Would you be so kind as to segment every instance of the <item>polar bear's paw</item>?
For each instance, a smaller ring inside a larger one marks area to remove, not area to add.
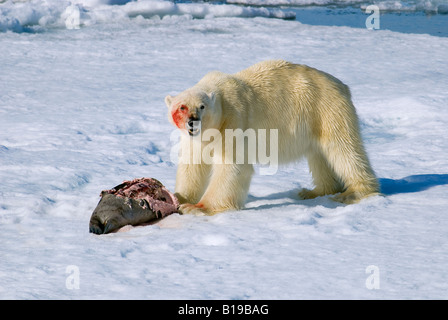
[[[359,202],[363,199],[368,197],[381,195],[379,194],[381,193],[374,191],[376,190],[368,191],[364,190],[360,191],[354,191],[348,190],[344,192],[336,195],[335,196],[331,198],[335,201],[346,204],[354,204]]]
[[[334,200],[334,201],[346,204],[353,204],[359,202],[362,197],[361,195],[355,192],[344,192],[339,194],[338,194],[331,198]]]
[[[298,195],[301,200],[313,199],[320,196],[322,195],[318,193],[314,190],[310,190],[305,188],[303,188],[299,193]]]
[[[179,206],[179,212],[183,214],[190,214],[198,216],[201,216],[210,215],[209,211],[201,204],[200,203],[196,204],[192,204],[186,203]]]

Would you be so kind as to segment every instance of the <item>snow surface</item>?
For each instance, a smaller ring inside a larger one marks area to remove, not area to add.
[[[91,25],[99,22],[120,21],[135,17],[159,19],[164,17],[179,16],[184,16],[192,18],[237,17],[263,17],[285,19],[295,19],[295,13],[275,8],[256,8],[231,5],[217,5],[202,3],[181,3],[177,4],[169,1],[157,0],[125,1],[101,0],[32,0],[18,3],[10,1],[0,5],[0,32],[9,30],[20,32],[32,30],[43,27],[63,27],[67,26],[68,19],[77,13],[77,27]],[[120,6],[106,4],[121,4],[125,4]]]
[[[66,29],[62,16],[71,3],[34,1],[24,4],[9,2],[0,5],[2,21],[15,21],[17,29],[0,33],[0,289],[0,299],[448,299],[448,196],[448,69],[446,65],[448,38],[343,27],[308,26],[296,21],[262,18],[212,17],[194,20],[192,14],[170,14],[150,17],[121,15],[124,6],[93,5],[80,7],[86,23],[75,29]],[[214,69],[232,73],[271,57],[310,65],[333,74],[349,85],[358,111],[367,150],[385,195],[347,206],[333,202],[328,196],[300,202],[296,196],[301,187],[313,187],[306,162],[288,166],[272,176],[255,175],[245,210],[206,217],[172,215],[153,225],[131,228],[125,232],[98,236],[88,233],[89,218],[99,200],[99,192],[136,177],[155,177],[173,191],[176,167],[170,160],[172,126],[168,122],[163,100],[166,94],[175,94],[196,83],[206,73]],[[372,278],[380,281],[378,289],[371,289],[367,284]],[[19,19],[18,12],[34,26],[30,29]],[[15,10],[20,5],[28,5],[31,11]],[[369,266],[375,266],[379,273],[371,275]]]

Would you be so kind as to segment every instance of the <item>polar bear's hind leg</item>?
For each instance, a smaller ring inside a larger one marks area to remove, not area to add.
[[[329,195],[338,193],[343,191],[343,185],[326,159],[321,152],[314,150],[307,156],[309,168],[312,175],[315,187],[313,190],[303,189],[299,194],[300,199],[312,199],[321,196]]]
[[[348,204],[355,203],[366,197],[379,194],[379,184],[372,169],[360,137],[359,131],[351,129],[351,137],[347,140],[340,137],[336,138],[324,145],[324,153],[334,172],[342,184],[341,193],[332,198],[333,200]],[[341,130],[343,135],[344,130]]]

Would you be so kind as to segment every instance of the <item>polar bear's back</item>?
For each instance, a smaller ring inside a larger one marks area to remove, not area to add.
[[[305,65],[295,64],[281,60],[271,60],[258,63],[233,75],[246,85],[246,90],[252,92],[251,96],[254,101],[246,102],[247,108],[253,108],[252,112],[255,117],[259,115],[268,119],[271,124],[282,127],[290,125],[292,130],[296,130],[298,122],[302,120],[309,125],[318,118],[315,114],[339,112],[345,108],[352,109],[350,92],[348,87],[339,80],[329,74]],[[279,123],[273,123],[272,119],[278,119]],[[255,123],[260,123],[258,118]]]
[[[345,95],[350,95],[348,87],[335,77],[327,73],[305,65],[297,64],[282,60],[268,60],[256,64],[235,74],[236,77],[241,79],[250,84],[255,91],[261,91],[256,94],[262,94],[263,92],[270,91],[269,94],[276,93],[282,93],[282,88],[288,90],[288,93],[309,94],[316,92],[318,88],[332,91],[334,90]]]

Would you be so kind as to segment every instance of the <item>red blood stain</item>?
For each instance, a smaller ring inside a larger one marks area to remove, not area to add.
[[[205,207],[204,204],[203,204],[200,202],[198,202],[195,206],[199,208],[204,208]]]
[[[183,104],[177,107],[176,107],[172,113],[172,117],[174,122],[178,128],[183,129],[185,126],[185,121],[187,117],[188,111],[188,107]]]

